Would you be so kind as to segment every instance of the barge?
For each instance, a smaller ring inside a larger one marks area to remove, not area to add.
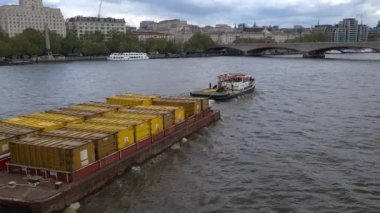
[[[67,207],[72,203],[76,202],[104,187],[108,183],[121,176],[130,168],[135,165],[140,165],[163,152],[182,139],[220,119],[220,112],[212,110],[208,107],[203,107],[198,112],[188,116],[180,122],[175,122],[162,131],[140,141],[119,149],[110,154],[73,171],[66,171],[41,167],[20,164],[6,156],[3,160],[7,170],[0,171],[0,212],[49,212],[60,211]],[[138,108],[147,108],[143,110],[157,108],[153,106],[147,107],[137,106],[135,110]],[[192,99],[188,99],[185,106],[195,106],[195,104],[190,104]],[[40,135],[49,135],[49,131],[42,132]],[[162,106],[168,108],[176,108],[172,106]],[[185,110],[188,114],[189,107]],[[133,98],[128,97],[128,101]],[[175,103],[178,104],[176,99]]]

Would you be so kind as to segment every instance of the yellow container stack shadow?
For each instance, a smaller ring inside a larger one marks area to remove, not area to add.
[[[59,109],[49,110],[45,112],[56,114],[68,115],[78,117],[85,120],[88,119],[101,116],[104,113],[91,112],[85,111],[81,111],[65,108],[61,108]]]
[[[64,122],[50,121],[40,119],[23,117],[16,117],[10,119],[4,120],[1,122],[13,125],[23,126],[24,127],[40,129],[38,130],[42,131],[50,131],[64,127]]]
[[[79,104],[75,105],[71,105],[66,108],[66,109],[79,111],[90,112],[102,114],[108,112],[117,111],[117,109],[108,107],[95,106],[91,106]]]
[[[51,113],[42,112],[38,113],[35,113],[23,116],[27,118],[32,118],[44,120],[51,121],[61,122],[65,125],[71,123],[80,123],[84,121],[83,118],[67,115],[57,114]]]
[[[133,126],[122,126],[118,125],[87,123],[84,123],[80,124],[70,124],[66,127],[70,129],[83,130],[97,132],[103,132],[116,134],[117,136],[118,149],[120,150],[125,148],[134,144],[135,140],[134,135],[134,130]]]
[[[180,100],[189,101],[198,101],[201,105],[201,110],[208,110],[206,109],[210,108],[209,103],[209,98],[205,97],[191,97],[173,96],[164,96],[163,98],[162,96],[160,100],[177,100],[182,101]]]
[[[113,109],[115,111],[117,111],[119,108],[124,107],[125,107],[125,105],[115,104],[110,104],[103,102],[88,102],[79,104],[78,105],[84,106],[88,106],[103,107]]]
[[[127,96],[111,96],[106,98],[107,103],[111,104],[115,104],[131,106],[144,105],[152,105],[152,98],[135,97]]]
[[[154,105],[150,106],[137,106],[132,109],[152,110],[160,111],[165,110],[170,111],[174,111],[174,115],[175,119],[174,120],[175,124],[178,124],[184,122],[185,118],[185,112],[183,107],[179,106],[180,107],[170,106],[161,106]]]
[[[161,100],[155,100],[153,101],[153,105],[164,106],[172,106],[183,107],[185,112],[185,119],[186,119],[201,112],[201,101],[191,100],[182,100],[165,99]]]
[[[0,133],[15,135],[17,139],[19,139],[25,137],[29,137],[36,136],[39,132],[39,130],[35,128],[31,128],[14,125],[7,124],[3,123],[0,122]]]
[[[101,117],[99,118],[94,118],[87,121],[89,123],[95,123],[109,125],[107,124],[114,125],[129,126],[133,126],[134,128],[134,132],[135,140],[137,143],[150,137],[151,137],[151,129],[149,121],[139,120],[130,120],[117,118]]]
[[[151,115],[135,113],[128,113],[114,112],[110,112],[103,115],[106,117],[113,118],[117,118],[131,120],[140,120],[147,121],[150,123],[151,129],[151,134],[154,135],[155,135],[165,130],[164,129],[163,125],[164,126],[162,117],[157,115]]]
[[[163,128],[164,130],[168,129],[174,125],[174,112],[172,111],[168,111],[160,110],[162,111],[151,110],[133,109],[120,109],[119,112],[124,113],[136,114],[147,115],[153,115],[160,116],[163,121]]]

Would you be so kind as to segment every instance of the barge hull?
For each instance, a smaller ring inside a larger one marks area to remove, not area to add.
[[[79,181],[68,184],[64,184],[60,189],[54,189],[54,182],[47,185],[38,186],[35,188],[30,188],[23,186],[16,186],[16,188],[4,187],[0,189],[0,209],[9,210],[17,210],[18,211],[22,209],[28,212],[50,212],[62,210],[74,202],[76,202],[93,193],[99,190],[112,180],[122,175],[130,168],[134,165],[139,165],[163,152],[182,139],[220,119],[220,111],[211,111],[203,114],[203,117],[188,121],[183,127],[170,132],[150,145],[136,151],[128,157],[118,161],[84,178]],[[14,180],[21,181],[25,178],[19,175],[9,174],[2,172],[0,174],[0,183],[5,184]]]

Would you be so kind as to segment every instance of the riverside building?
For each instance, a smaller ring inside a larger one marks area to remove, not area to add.
[[[68,30],[75,33],[79,39],[84,40],[85,40],[85,37],[86,33],[93,33],[98,31],[105,35],[105,40],[109,40],[111,37],[111,33],[114,31],[124,33],[126,32],[126,23],[124,19],[106,18],[91,17],[87,17],[77,16],[78,17],[69,18],[67,21],[67,26]]]
[[[8,5],[0,6],[0,25],[1,29],[5,32],[11,37],[13,37],[23,32],[25,29],[30,28],[41,31],[44,31],[46,24],[49,30],[55,32],[62,37],[66,37],[66,30],[65,21],[60,9],[54,8],[44,7],[42,0],[19,0],[19,5]]]

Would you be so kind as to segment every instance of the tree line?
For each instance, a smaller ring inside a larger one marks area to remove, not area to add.
[[[186,52],[201,52],[206,50],[214,45],[214,43],[210,37],[199,33],[195,33],[192,38],[183,44],[178,43],[164,39],[157,39],[151,38],[144,41],[139,41],[137,36],[131,33],[112,32],[109,40],[105,40],[105,35],[98,31],[93,33],[86,33],[83,40],[81,40],[72,32],[68,32],[67,36],[63,38],[54,32],[49,32],[51,51],[52,53],[57,55],[74,56],[80,56],[78,55],[88,56],[107,55],[114,52],[145,52],[151,54],[170,54],[168,53],[176,54]],[[40,56],[46,54],[45,38],[44,33],[30,28],[11,38],[0,29],[0,57],[11,57],[22,58],[26,56]]]
[[[51,52],[56,55],[75,56],[88,56],[107,55],[114,52],[145,52],[149,54],[167,54],[196,53],[203,52],[212,47],[214,43],[210,36],[200,33],[195,33],[189,40],[182,44],[164,39],[157,39],[151,38],[144,41],[139,41],[138,37],[131,33],[111,32],[110,39],[106,40],[105,35],[99,31],[91,33],[86,33],[82,41],[72,32],[68,32],[67,36],[63,38],[54,32],[50,32],[49,36],[51,45]],[[22,58],[26,56],[40,56],[46,54],[45,40],[44,33],[30,28],[25,30],[21,33],[11,38],[4,32],[0,29],[0,57],[9,57]],[[293,39],[288,40],[285,42],[321,42],[328,41],[327,36],[323,33],[312,33]],[[276,42],[271,38],[264,38],[260,39],[250,38],[237,38],[233,43],[269,43]]]

